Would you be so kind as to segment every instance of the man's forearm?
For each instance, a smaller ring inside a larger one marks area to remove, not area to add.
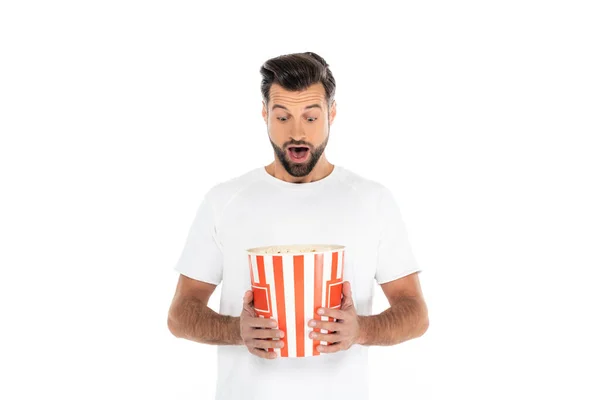
[[[412,297],[403,297],[397,301],[389,308],[380,314],[369,316],[359,316],[360,334],[358,343],[364,345],[374,345],[385,346],[394,345],[420,336],[424,334],[428,327],[428,321],[427,308],[424,302],[418,300]]]
[[[198,300],[193,298],[189,298],[183,300],[170,310],[168,320],[169,329],[175,336],[202,343],[217,345],[239,345],[243,344],[240,333],[240,317],[226,316],[217,313],[211,309],[205,304]]]

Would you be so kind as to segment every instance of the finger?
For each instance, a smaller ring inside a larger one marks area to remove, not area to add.
[[[321,345],[317,346],[317,350],[321,353],[334,353],[342,350],[342,343],[337,343],[339,344]]]
[[[284,346],[284,342],[280,340],[258,339],[253,339],[255,340],[250,340],[247,345],[249,347],[260,349],[270,349],[281,348]]]
[[[330,331],[337,331],[342,328],[341,327],[341,323],[339,322],[333,322],[316,320],[313,320],[309,321],[309,326],[315,328],[322,329]],[[316,325],[311,325],[312,322],[316,323],[314,324]]]
[[[250,335],[253,339],[276,339],[283,338],[284,336],[284,332],[278,329],[252,329],[252,331]]]
[[[277,354],[274,352],[267,352],[267,351],[254,348],[248,350],[250,353],[264,359],[273,359],[277,358]]]
[[[325,308],[321,308],[316,312],[320,315],[325,316],[332,317],[336,319],[342,319],[342,321],[345,317],[345,313],[342,311],[335,309]],[[322,310],[322,313],[319,311]]]
[[[271,318],[250,317],[252,318],[248,318],[248,326],[255,328],[276,328],[277,326],[277,321]]]
[[[314,340],[324,341],[329,343],[333,343],[338,342],[342,339],[340,334],[328,334],[313,332],[311,332],[308,337]]]

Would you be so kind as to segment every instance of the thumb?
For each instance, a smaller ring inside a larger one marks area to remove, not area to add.
[[[352,294],[350,282],[346,281],[343,283],[342,290],[342,301],[343,305],[347,307],[353,305]]]
[[[253,293],[251,290],[247,290],[244,295],[243,300],[244,305],[249,305],[253,300]]]
[[[346,282],[343,282],[342,292],[344,297],[351,297],[352,293],[351,289],[351,285],[349,281],[344,281]]]
[[[256,311],[255,311],[252,302],[253,304],[253,291],[249,290],[245,292],[243,300],[242,314],[245,313],[250,316],[253,317],[257,317]]]

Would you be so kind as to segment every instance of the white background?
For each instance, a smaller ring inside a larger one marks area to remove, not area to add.
[[[600,269],[599,157],[600,111],[600,16],[592,1],[480,1],[380,3],[282,2],[171,2],[123,1],[3,1],[0,6],[0,303],[2,320],[0,334],[0,399],[213,399],[216,380],[216,348],[172,337],[167,328],[167,313],[178,278],[173,269],[202,196],[212,186],[274,159],[261,113],[259,66],[271,56],[311,50],[326,58],[337,81],[337,114],[327,151],[329,160],[389,186],[401,207],[415,254],[424,271],[420,276],[430,315],[430,329],[423,337],[392,347],[370,348],[372,398],[416,399],[599,398],[598,279],[591,276]],[[388,306],[379,290],[373,312],[381,312]],[[218,311],[219,288],[209,304]]]

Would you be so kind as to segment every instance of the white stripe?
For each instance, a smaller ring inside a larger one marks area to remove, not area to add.
[[[314,329],[308,326],[308,321],[314,318],[315,309],[314,304],[314,254],[306,254],[304,257],[304,282],[305,294],[304,298],[305,316],[303,324],[304,328],[305,346],[305,357],[313,357],[313,340],[308,335]]]
[[[346,253],[345,248],[342,252],[343,256],[342,262],[342,266],[341,271],[342,269],[342,274],[341,276],[343,280],[347,280],[347,277],[345,269],[346,259]]]
[[[322,290],[322,302],[321,307],[327,307],[327,281],[330,279],[332,270],[331,266],[332,262],[332,252],[328,252],[324,253],[323,262]],[[321,321],[327,321],[327,316],[321,316]],[[327,342],[321,340],[320,345],[327,345]],[[321,329],[321,333],[327,333],[327,330]]]
[[[252,264],[253,276],[256,284],[257,282],[258,284],[259,280],[257,264],[257,256],[255,255],[251,255]]]
[[[294,273],[293,256],[289,255],[282,255],[283,271],[283,275],[285,296],[286,321],[288,344],[288,357],[296,357],[295,322],[295,302],[294,279]]]
[[[271,303],[270,302],[271,307],[272,317],[277,320],[277,308],[275,287],[275,283],[273,267],[273,260],[271,256],[265,256],[264,259],[265,276],[266,282],[269,285],[271,298],[270,297]],[[280,349],[274,348],[275,352],[280,356]]]
[[[342,277],[342,254],[339,250],[338,252],[337,272],[337,279],[341,279]]]

